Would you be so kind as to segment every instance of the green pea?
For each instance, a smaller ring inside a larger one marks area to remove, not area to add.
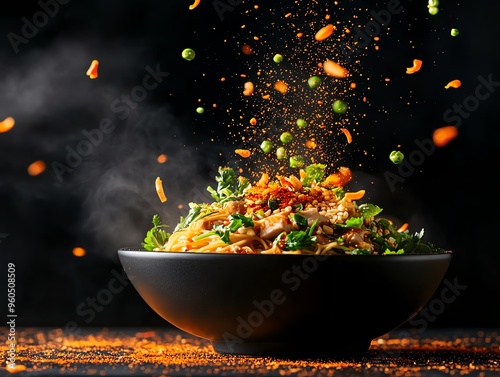
[[[289,160],[290,167],[295,168],[299,168],[303,166],[305,162],[303,157],[299,155],[294,155],[296,156],[291,156]]]
[[[273,61],[276,63],[281,63],[283,60],[283,56],[281,54],[277,54],[273,57]]]
[[[320,85],[322,81],[320,77],[318,76],[313,76],[308,79],[308,84],[311,89],[315,89],[316,88]]]
[[[182,51],[182,56],[185,60],[190,61],[194,59],[196,55],[195,51],[194,50],[190,48],[187,48]]]
[[[431,7],[438,7],[439,5],[439,0],[428,0],[428,5]]]
[[[454,37],[459,35],[459,30],[455,28],[452,28],[450,32],[451,36],[453,36]]]
[[[268,140],[264,140],[261,144],[260,147],[264,153],[268,154],[269,152],[270,154],[273,148],[274,147],[272,142]]]
[[[400,151],[392,151],[389,156],[390,160],[395,164],[398,165],[402,163],[404,159],[404,154]]]
[[[293,135],[289,132],[283,132],[280,137],[281,142],[285,144],[288,143],[290,143],[293,139]]]
[[[196,110],[197,113],[202,114],[204,113],[205,109],[202,107],[197,107]]]
[[[439,12],[439,8],[434,6],[429,6],[428,9],[429,14],[434,15],[435,15]]]
[[[281,160],[286,158],[287,156],[287,155],[286,151],[284,147],[278,147],[276,151],[276,155],[277,159]]]
[[[335,100],[332,106],[332,107],[335,113],[341,114],[345,114],[347,112],[348,106],[344,101],[340,100]]]
[[[301,129],[303,129],[307,127],[307,123],[304,119],[300,118],[296,121],[297,126]]]

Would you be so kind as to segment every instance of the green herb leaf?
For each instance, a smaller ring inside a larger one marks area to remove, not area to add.
[[[358,209],[361,213],[363,217],[363,219],[369,219],[374,217],[380,213],[382,212],[382,208],[376,205],[368,203],[363,204],[359,205]]]
[[[168,233],[163,229],[169,226],[165,224],[162,224],[159,215],[155,214],[152,220],[153,228],[148,231],[141,245],[145,249],[152,252],[155,248],[159,248],[163,246],[167,241],[170,236],[170,233]]]

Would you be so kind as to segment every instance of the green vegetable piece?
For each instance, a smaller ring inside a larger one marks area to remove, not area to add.
[[[185,60],[190,61],[194,59],[196,55],[195,51],[194,50],[190,48],[187,48],[182,51],[182,56]]]
[[[296,123],[298,127],[298,128],[303,129],[307,127],[307,122],[302,118],[298,118],[300,119],[297,119]]]
[[[332,105],[333,111],[336,113],[340,114],[344,114],[347,112],[348,106],[344,101],[340,100],[336,100]]]
[[[295,168],[300,168],[305,164],[304,159],[301,155],[290,156],[289,163],[290,167]]]
[[[167,241],[170,236],[170,233],[167,233],[163,228],[169,227],[168,225],[162,224],[159,215],[155,214],[152,219],[153,228],[148,231],[141,245],[145,249],[152,252],[155,248],[159,248],[163,246]]]
[[[261,148],[263,152],[267,154],[272,152],[273,148],[274,147],[272,142],[268,140],[265,140],[261,143],[260,148]]]
[[[273,61],[276,63],[281,63],[283,60],[283,56],[281,54],[277,54],[273,57]]]
[[[450,32],[451,36],[453,36],[454,37],[459,35],[459,30],[455,28],[452,28]]]
[[[293,139],[293,135],[289,132],[283,132],[280,137],[281,142],[285,144],[290,143]]]
[[[428,3],[429,7],[438,7],[439,5],[439,0],[428,0]]]
[[[429,6],[428,9],[429,14],[434,15],[438,14],[439,10],[439,8],[435,6]]]
[[[398,165],[402,163],[404,159],[404,155],[401,151],[397,151],[395,150],[391,152],[389,156],[390,160],[395,164]]]
[[[308,84],[311,89],[315,89],[316,88],[321,84],[322,80],[319,76],[313,76],[308,79]]]
[[[326,170],[326,165],[317,163],[319,164],[313,164],[309,165],[304,169],[305,171],[305,176],[302,180],[302,184],[306,187],[310,187],[312,183],[318,183],[322,181],[324,176],[325,168]]]
[[[273,211],[279,208],[280,204],[280,201],[278,199],[274,198],[270,198],[267,203],[270,210]]]
[[[196,110],[197,113],[202,114],[204,113],[205,109],[202,107],[198,107]]]
[[[278,147],[276,151],[276,156],[278,160],[286,159],[287,155],[286,151],[284,147]]]

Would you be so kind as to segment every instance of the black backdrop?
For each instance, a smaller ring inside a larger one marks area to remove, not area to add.
[[[116,253],[117,248],[139,246],[155,212],[174,225],[183,211],[177,207],[207,196],[204,188],[212,181],[215,168],[233,157],[226,125],[234,121],[241,98],[241,83],[221,86],[220,78],[246,72],[239,50],[245,40],[242,25],[247,29],[275,23],[287,12],[266,10],[274,7],[260,3],[260,17],[248,16],[258,2],[202,0],[197,8],[189,11],[187,1],[18,1],[2,11],[0,39],[0,118],[15,117],[15,128],[0,135],[0,248],[2,275],[6,276],[8,262],[16,265],[18,325],[30,326],[83,326],[168,325],[147,306],[124,277]],[[455,252],[447,280],[458,285],[456,300],[439,308],[430,326],[497,326],[500,313],[497,303],[500,295],[495,182],[497,158],[499,63],[497,12],[498,4],[494,3],[442,1],[438,15],[429,16],[425,1],[400,1],[404,10],[391,25],[389,36],[380,38],[380,51],[371,50],[364,59],[366,71],[373,79],[367,116],[360,120],[361,134],[354,139],[359,149],[369,153],[351,153],[344,162],[352,166],[355,173],[354,185],[368,187],[370,198],[399,220],[406,222],[416,231],[425,228],[426,239]],[[434,129],[448,123],[459,124],[459,136],[445,147],[414,155],[413,163],[402,172],[388,160],[388,153],[399,146],[408,153],[419,150],[418,143],[428,141]],[[168,203],[160,203],[152,186],[158,175],[168,177]],[[346,9],[387,9],[386,2],[340,1]],[[404,71],[415,56],[421,56],[426,69],[410,81]],[[25,168],[36,159],[46,161],[47,171],[35,177],[28,175]],[[84,74],[93,58],[100,60],[99,77],[92,81]],[[82,140],[91,140],[91,148],[83,158],[71,155]],[[441,89],[441,83],[460,77],[463,86],[455,91]],[[308,6],[305,2],[276,1],[274,9]],[[181,58],[182,49],[192,47],[198,55],[191,63]],[[71,252],[76,245],[86,249],[86,256],[76,258]],[[168,164],[162,165],[155,161],[160,152],[168,154]],[[388,172],[401,178],[391,186],[387,180]],[[454,38],[449,35],[450,27],[458,27],[460,35]],[[457,105],[466,109],[450,120],[450,111],[457,112]],[[207,110],[202,115],[193,110],[201,104]],[[156,80],[144,83],[147,74]],[[147,84],[155,89],[142,90]]]

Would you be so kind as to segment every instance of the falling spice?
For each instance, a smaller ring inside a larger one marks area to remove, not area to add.
[[[95,79],[98,77],[98,73],[99,61],[97,60],[93,60],[91,64],[86,73],[87,77],[88,75],[90,79]]]

